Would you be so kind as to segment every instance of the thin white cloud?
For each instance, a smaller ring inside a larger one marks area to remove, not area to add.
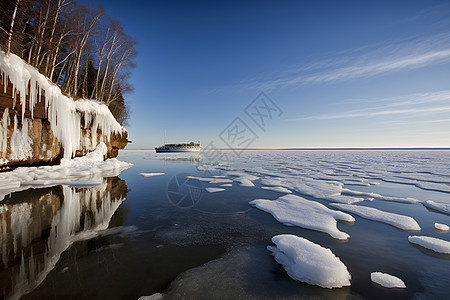
[[[444,90],[440,91],[421,93],[415,93],[407,95],[395,96],[380,98],[370,98],[350,99],[338,102],[344,104],[349,104],[368,103],[372,104],[377,103],[389,103],[383,105],[392,106],[399,106],[406,105],[423,104],[441,102],[446,102],[450,103],[450,90]]]
[[[420,124],[424,124],[443,123],[450,123],[450,119],[433,119],[431,120],[409,120],[401,121],[397,120],[385,121],[382,123],[388,124],[401,125]]]
[[[407,114],[409,115],[414,114],[435,113],[439,113],[450,112],[450,106],[442,106],[438,107],[420,107],[400,109],[388,109],[373,111],[368,111],[368,109],[362,110],[356,110],[338,113],[330,114],[326,114],[311,116],[289,119],[289,121],[308,120],[321,120],[338,119],[361,118],[373,117],[390,115]]]
[[[401,71],[401,70],[418,68],[440,63],[445,63],[450,62],[450,49],[446,49],[446,50],[426,52],[426,53],[415,54],[403,57],[397,57],[379,61],[373,61],[366,64],[357,64],[320,74],[310,76],[294,78],[287,82],[288,85],[306,83],[318,83],[340,81],[364,77],[370,77],[392,71]]]
[[[450,32],[445,32],[426,38],[421,37],[410,40],[400,40],[371,45],[363,46],[357,49],[352,49],[338,53],[326,53],[326,59],[316,61],[306,64],[295,64],[277,72],[244,80],[238,84],[218,89],[235,91],[240,90],[273,90],[279,88],[299,87],[305,85],[342,82],[358,78],[367,78],[389,73],[421,68],[450,62]]]

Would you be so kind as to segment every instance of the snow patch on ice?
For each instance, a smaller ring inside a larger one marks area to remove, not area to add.
[[[158,293],[153,294],[148,296],[142,296],[137,299],[139,300],[159,300],[164,299],[164,294]]]
[[[450,229],[450,227],[448,225],[439,223],[435,223],[434,225],[435,229],[439,230],[440,231],[449,231]]]
[[[322,199],[334,202],[348,203],[349,204],[359,202],[365,200],[362,198],[354,197],[341,194],[343,184],[339,182],[331,181],[316,180],[308,178],[302,177],[286,177],[284,178],[264,178],[261,180],[261,184],[269,186],[279,186],[284,187],[290,190],[294,190],[299,193],[311,196],[315,198]]]
[[[227,189],[219,188],[214,188],[208,187],[210,188],[205,188],[205,190],[211,193],[220,192],[220,191],[224,191]]]
[[[165,173],[140,173],[138,174],[144,177],[151,177],[165,175]]]
[[[241,186],[248,187],[253,187],[254,185],[252,181],[259,179],[259,177],[243,172],[232,171],[228,171],[224,174],[231,176],[238,176],[232,180],[238,182],[239,182]]]
[[[344,240],[349,238],[348,234],[341,231],[337,228],[337,220],[352,222],[356,221],[353,217],[343,212],[332,210],[318,202],[308,200],[296,195],[286,195],[274,200],[257,199],[250,202],[250,204],[260,209],[273,215],[281,223],[292,226],[298,226],[303,228],[315,230],[326,233],[336,239]]]
[[[285,193],[293,193],[288,189],[283,187],[271,186],[263,186],[261,187],[262,189],[271,190],[276,192]]]
[[[362,206],[343,204],[337,203],[333,203],[329,204],[339,209],[349,212],[353,213],[367,219],[384,223],[388,224],[400,229],[405,230],[416,231],[420,231],[421,229],[418,223],[411,217],[383,211],[374,208]]]
[[[324,288],[340,288],[344,286],[350,286],[351,276],[346,267],[339,258],[334,255],[331,250],[314,243],[304,238],[288,234],[284,234],[273,237],[272,241],[277,247],[269,246],[266,248],[271,251],[276,261],[282,265],[291,278],[313,285],[317,285]]]
[[[434,251],[440,253],[446,254],[450,254],[450,242],[440,239],[432,237],[426,236],[409,236],[408,239],[409,242],[415,244],[419,245],[423,247]]]
[[[387,288],[406,288],[406,286],[404,282],[399,278],[392,275],[380,272],[374,272],[372,273],[371,274],[371,281],[380,285]]]
[[[187,180],[188,179],[196,180],[206,182],[213,184],[225,183],[229,183],[233,182],[232,180],[224,178],[217,178],[211,177],[213,178],[206,177],[190,176],[186,176]]]
[[[425,206],[438,211],[442,212],[446,214],[450,214],[450,204],[437,202],[430,200],[424,202],[423,203]]]
[[[379,194],[371,192],[364,192],[356,191],[348,189],[342,189],[342,194],[352,195],[356,196],[369,197],[369,200],[374,200],[372,199],[380,200],[397,202],[404,203],[408,203],[413,204],[419,202],[417,199],[409,197],[401,197],[383,196]]]

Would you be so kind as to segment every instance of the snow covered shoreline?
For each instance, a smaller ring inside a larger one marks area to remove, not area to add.
[[[132,167],[132,164],[120,161],[114,158],[103,161],[103,158],[107,150],[105,143],[100,143],[95,150],[85,156],[72,159],[62,159],[61,164],[53,166],[31,167],[21,167],[9,172],[0,173],[0,202],[7,195],[11,193],[37,187],[48,187],[56,185],[81,186],[95,186],[102,182],[103,177],[117,176],[122,170]]]

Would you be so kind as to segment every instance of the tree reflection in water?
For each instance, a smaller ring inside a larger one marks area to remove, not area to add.
[[[2,261],[0,265],[0,292],[2,296],[11,299],[17,299],[31,291],[43,281],[59,260],[61,254],[74,242],[94,237],[107,228],[112,217],[117,209],[126,198],[127,192],[127,186],[125,182],[117,177],[103,178],[103,183],[94,187],[82,188],[63,186],[39,189],[30,189],[12,194],[0,203],[0,256]]]

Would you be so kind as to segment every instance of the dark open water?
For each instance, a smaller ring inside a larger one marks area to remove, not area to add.
[[[271,172],[315,178],[333,176],[339,181],[358,178],[371,186],[345,185],[355,191],[372,192],[387,196],[406,197],[450,203],[450,188],[450,151],[328,151],[250,151],[226,164],[205,172],[196,158],[158,156],[152,151],[123,151],[118,159],[135,164],[118,176],[104,179],[103,185],[86,188],[61,186],[23,191],[7,196],[0,204],[0,291],[5,298],[46,299],[137,299],[141,296],[162,293],[168,298],[204,299],[319,298],[346,299],[350,298],[385,299],[448,299],[450,292],[450,255],[439,254],[407,242],[408,235],[427,235],[450,241],[450,233],[438,233],[433,226],[434,222],[450,224],[450,215],[428,209],[420,203],[410,204],[376,200],[356,203],[412,217],[421,225],[421,232],[405,232],[388,225],[355,216],[355,224],[338,223],[338,228],[351,236],[347,242],[338,241],[323,233],[280,224],[271,215],[250,206],[248,202],[258,198],[275,199],[284,194],[262,189],[258,178],[254,187],[244,187],[235,182],[223,192],[209,193],[203,188],[221,185],[185,178],[189,175],[208,177],[235,170],[262,177]],[[274,235],[285,233],[296,234],[331,250],[347,267],[352,276],[351,287],[329,290],[292,280],[266,249]],[[370,281],[370,273],[375,271],[389,273],[402,279],[408,287],[402,290],[382,288]],[[140,172],[165,172],[164,176],[142,177]],[[328,201],[300,195],[307,199],[317,201],[331,208]],[[418,188],[417,184],[438,183],[430,189]]]

